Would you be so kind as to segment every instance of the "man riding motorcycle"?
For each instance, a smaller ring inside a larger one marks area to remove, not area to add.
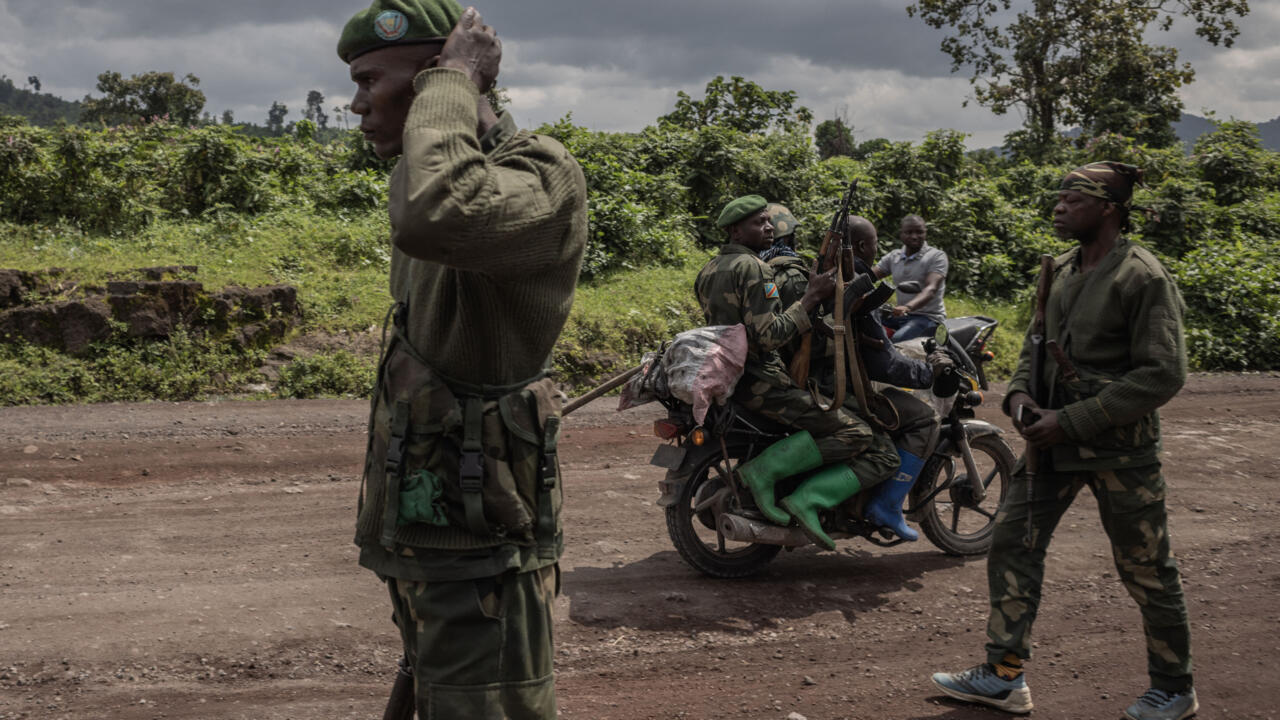
[[[858,354],[870,380],[895,386],[880,391],[897,414],[897,425],[892,434],[898,446],[902,466],[898,476],[878,487],[863,509],[865,519],[909,541],[918,540],[918,533],[907,524],[902,512],[902,504],[925,457],[929,454],[936,439],[940,420],[932,407],[898,387],[927,388],[932,386],[935,374],[952,365],[951,359],[943,352],[934,352],[927,363],[905,356],[890,342],[882,326],[868,313],[860,313],[851,318],[852,329],[859,333]],[[849,286],[856,291],[845,297],[860,296],[870,290],[875,278],[872,269],[878,239],[874,225],[861,216],[849,216],[845,230],[853,244],[856,276]],[[806,292],[808,273],[804,258],[775,252],[769,261],[783,306],[787,305]],[[830,393],[835,369],[822,338],[815,333],[809,372],[823,392]],[[789,365],[801,344],[795,341],[782,348],[783,360]],[[776,204],[770,208],[790,219],[790,212]],[[856,399],[851,396],[845,402],[856,409]]]
[[[769,267],[756,255],[772,246],[773,233],[764,198],[749,194],[726,205],[716,223],[728,233],[728,243],[699,273],[694,287],[708,325],[744,324],[748,339],[748,354],[742,378],[735,389],[734,400],[750,410],[800,430],[770,447],[738,469],[759,510],[771,521],[785,526],[793,516],[803,531],[815,544],[834,550],[834,541],[823,531],[817,511],[836,507],[852,496],[885,480],[898,468],[898,458],[891,441],[858,416],[843,408],[824,413],[809,393],[793,384],[777,349],[810,329],[810,312],[834,291],[834,273],[811,274],[801,295],[784,306]],[[778,481],[801,472],[818,469],[793,492],[775,505],[774,488]]]

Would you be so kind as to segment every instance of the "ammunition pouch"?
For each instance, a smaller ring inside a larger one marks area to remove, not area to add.
[[[510,543],[537,547],[540,556],[554,559],[562,546],[559,518],[562,500],[557,450],[562,396],[550,379],[540,376],[507,386],[480,386],[449,380],[429,365],[397,328],[383,356],[374,395],[356,539],[393,549],[397,546],[471,549]]]

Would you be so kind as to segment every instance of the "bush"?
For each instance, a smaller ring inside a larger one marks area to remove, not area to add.
[[[376,360],[359,357],[345,350],[336,350],[329,352],[321,352],[306,358],[300,358],[281,369],[276,391],[283,398],[352,397],[367,398],[371,397],[376,379]]]

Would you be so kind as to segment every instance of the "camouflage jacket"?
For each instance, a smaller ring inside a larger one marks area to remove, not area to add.
[[[781,305],[779,287],[773,282],[772,271],[753,251],[739,244],[728,244],[702,268],[695,281],[695,291],[708,325],[729,325],[741,323],[745,326],[749,345],[745,372],[779,387],[787,387],[793,384],[779,355],[778,349],[800,334],[810,329],[810,318],[799,301],[794,302],[784,309]]]
[[[1080,378],[1066,381],[1052,355],[1046,352],[1042,380],[1049,391],[1050,407],[1059,409],[1059,422],[1073,444],[1053,447],[1054,468],[1061,471],[1135,467],[1155,462],[1160,449],[1158,408],[1174,396],[1185,382],[1187,366],[1183,324],[1184,303],[1172,278],[1152,253],[1121,238],[1099,265],[1086,274],[1079,271],[1079,247],[1057,257],[1046,312],[1045,340],[1056,339],[1074,365]],[[1007,393],[1028,392],[1030,351],[1029,332]]]

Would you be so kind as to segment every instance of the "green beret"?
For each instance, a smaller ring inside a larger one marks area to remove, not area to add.
[[[365,53],[386,47],[445,40],[459,21],[464,9],[455,0],[374,0],[371,6],[352,17],[343,29],[337,48],[339,57],[346,63]]]
[[[765,208],[768,203],[764,198],[758,195],[746,195],[731,201],[722,211],[717,221],[717,227],[724,228],[736,223]]]

